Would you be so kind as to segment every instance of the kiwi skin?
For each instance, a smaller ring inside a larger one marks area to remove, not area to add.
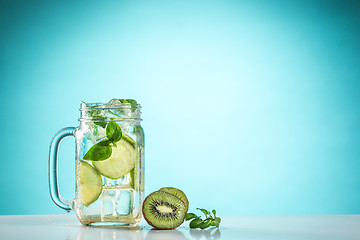
[[[164,187],[160,189],[157,191],[161,191],[169,193],[175,196],[181,200],[182,201],[183,201],[186,207],[186,213],[188,210],[189,206],[189,202],[185,194],[182,190],[172,187]]]
[[[142,206],[142,210],[144,218],[148,224],[157,229],[162,230],[170,230],[176,228],[182,224],[184,222],[186,214],[187,213],[185,204],[178,198],[172,194],[164,192],[159,193],[163,196],[161,197],[169,197],[173,199],[178,202],[178,203],[183,209],[184,214],[178,223],[173,225],[174,226],[168,227],[160,226],[155,223],[155,225],[149,218],[148,220],[147,214],[145,210],[145,206],[147,202],[148,198],[152,197],[154,194],[158,194],[159,192],[159,190],[148,195],[145,199]],[[160,197],[159,200],[162,200]]]

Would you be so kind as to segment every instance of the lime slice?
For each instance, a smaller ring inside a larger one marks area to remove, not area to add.
[[[80,161],[79,170],[80,171],[79,176],[79,185],[80,185],[79,189],[79,193],[80,201],[83,205],[88,206],[92,203],[97,200],[100,195],[102,191],[102,180],[100,174],[89,164],[83,161]]]
[[[141,165],[139,162],[141,158],[141,153],[142,149],[143,148],[138,146],[135,151],[135,156],[136,154],[135,161],[135,166],[131,172],[130,173],[130,185],[135,191],[139,191],[143,192],[144,190],[144,174],[140,171]]]
[[[138,155],[138,151],[135,151],[136,156],[135,159],[135,164],[134,168],[130,171],[130,180],[129,184],[134,190],[139,191],[138,182],[139,165],[138,161],[139,161]]]
[[[128,141],[121,140],[115,143],[116,146],[112,148],[112,152],[111,156],[107,159],[102,161],[93,161],[93,164],[97,171],[102,174],[102,175],[111,179],[117,179],[122,177],[131,171],[134,167],[134,148],[130,145]]]
[[[122,134],[122,140],[124,140],[128,142],[134,149],[135,147],[135,141],[131,138],[124,134]]]

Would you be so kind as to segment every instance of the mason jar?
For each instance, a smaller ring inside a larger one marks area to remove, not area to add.
[[[80,109],[81,115],[79,119],[80,124],[77,128],[71,127],[65,128],[56,133],[51,142],[49,154],[49,176],[50,194],[55,204],[67,211],[73,210],[81,223],[85,225],[124,225],[131,226],[135,225],[140,221],[142,214],[142,205],[144,193],[144,132],[141,126],[141,106],[133,99],[114,99],[107,103],[82,103]],[[58,191],[57,168],[57,158],[60,141],[67,136],[75,136],[75,154],[75,180],[75,198],[70,201],[63,200]]]

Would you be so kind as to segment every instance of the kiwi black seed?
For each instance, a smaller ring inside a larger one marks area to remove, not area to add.
[[[184,203],[186,207],[186,211],[188,211],[189,206],[189,202],[185,194],[182,190],[172,187],[164,187],[160,189],[159,190],[159,191],[163,191],[174,195],[184,202]]]
[[[158,229],[173,229],[181,225],[184,221],[186,213],[186,207],[183,201],[178,198],[172,194],[161,191],[157,191],[148,195],[144,201],[142,211],[143,211],[143,215],[148,224]]]

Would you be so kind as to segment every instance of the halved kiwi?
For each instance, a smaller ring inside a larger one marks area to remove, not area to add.
[[[186,207],[186,211],[188,211],[189,206],[189,202],[185,194],[182,190],[172,187],[164,187],[158,190],[161,191],[169,193],[174,195],[184,202],[184,203]]]
[[[184,222],[185,216],[187,211],[184,202],[174,195],[163,191],[157,191],[148,195],[143,204],[143,215],[148,224],[158,229],[173,229],[179,226]]]

